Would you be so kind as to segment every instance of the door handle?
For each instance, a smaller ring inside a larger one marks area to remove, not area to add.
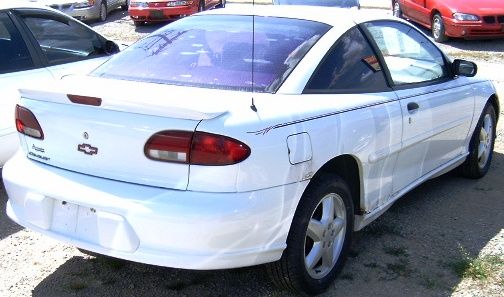
[[[419,105],[415,102],[411,102],[407,104],[407,108],[409,112],[412,112],[418,109],[419,107]]]

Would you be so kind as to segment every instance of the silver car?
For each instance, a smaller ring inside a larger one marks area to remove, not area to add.
[[[81,21],[94,20],[105,21],[109,12],[120,7],[123,11],[128,9],[129,0],[40,0],[38,1],[53,8],[61,11]]]

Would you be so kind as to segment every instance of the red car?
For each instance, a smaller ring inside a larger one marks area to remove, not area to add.
[[[439,42],[445,41],[450,37],[464,38],[468,39],[475,38],[489,38],[504,37],[504,0],[399,0],[392,0],[392,7],[394,16],[407,18],[424,26],[432,30],[432,34],[435,40]]]
[[[207,9],[219,7],[224,7],[226,0],[131,0],[129,6],[129,14],[136,26],[144,24],[146,22],[152,22],[165,21],[173,19],[176,19],[202,11]]]

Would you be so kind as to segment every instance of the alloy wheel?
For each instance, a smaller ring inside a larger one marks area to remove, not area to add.
[[[339,195],[332,193],[327,195],[320,201],[312,215],[307,228],[305,242],[305,264],[306,270],[311,277],[315,279],[320,279],[329,274],[335,265],[341,253],[345,239],[347,221],[344,201]]]

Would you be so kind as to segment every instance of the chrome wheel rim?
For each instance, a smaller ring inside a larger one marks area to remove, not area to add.
[[[440,37],[441,31],[441,25],[442,27],[441,21],[439,17],[434,17],[433,22],[433,34],[436,39]]]
[[[491,116],[488,114],[486,114],[483,120],[482,126],[480,130],[479,140],[480,140],[478,148],[478,165],[480,169],[483,169],[486,165],[490,156],[492,148],[493,128],[493,124]]]
[[[329,274],[335,265],[339,257],[343,247],[347,225],[347,221],[345,205],[341,196],[334,193],[329,193],[319,203],[313,212],[306,231],[304,250],[305,260],[305,266],[308,273],[313,279],[320,279]]]
[[[399,13],[400,11],[400,7],[398,2],[396,2],[398,1],[394,2],[393,15],[396,17],[400,17]]]

